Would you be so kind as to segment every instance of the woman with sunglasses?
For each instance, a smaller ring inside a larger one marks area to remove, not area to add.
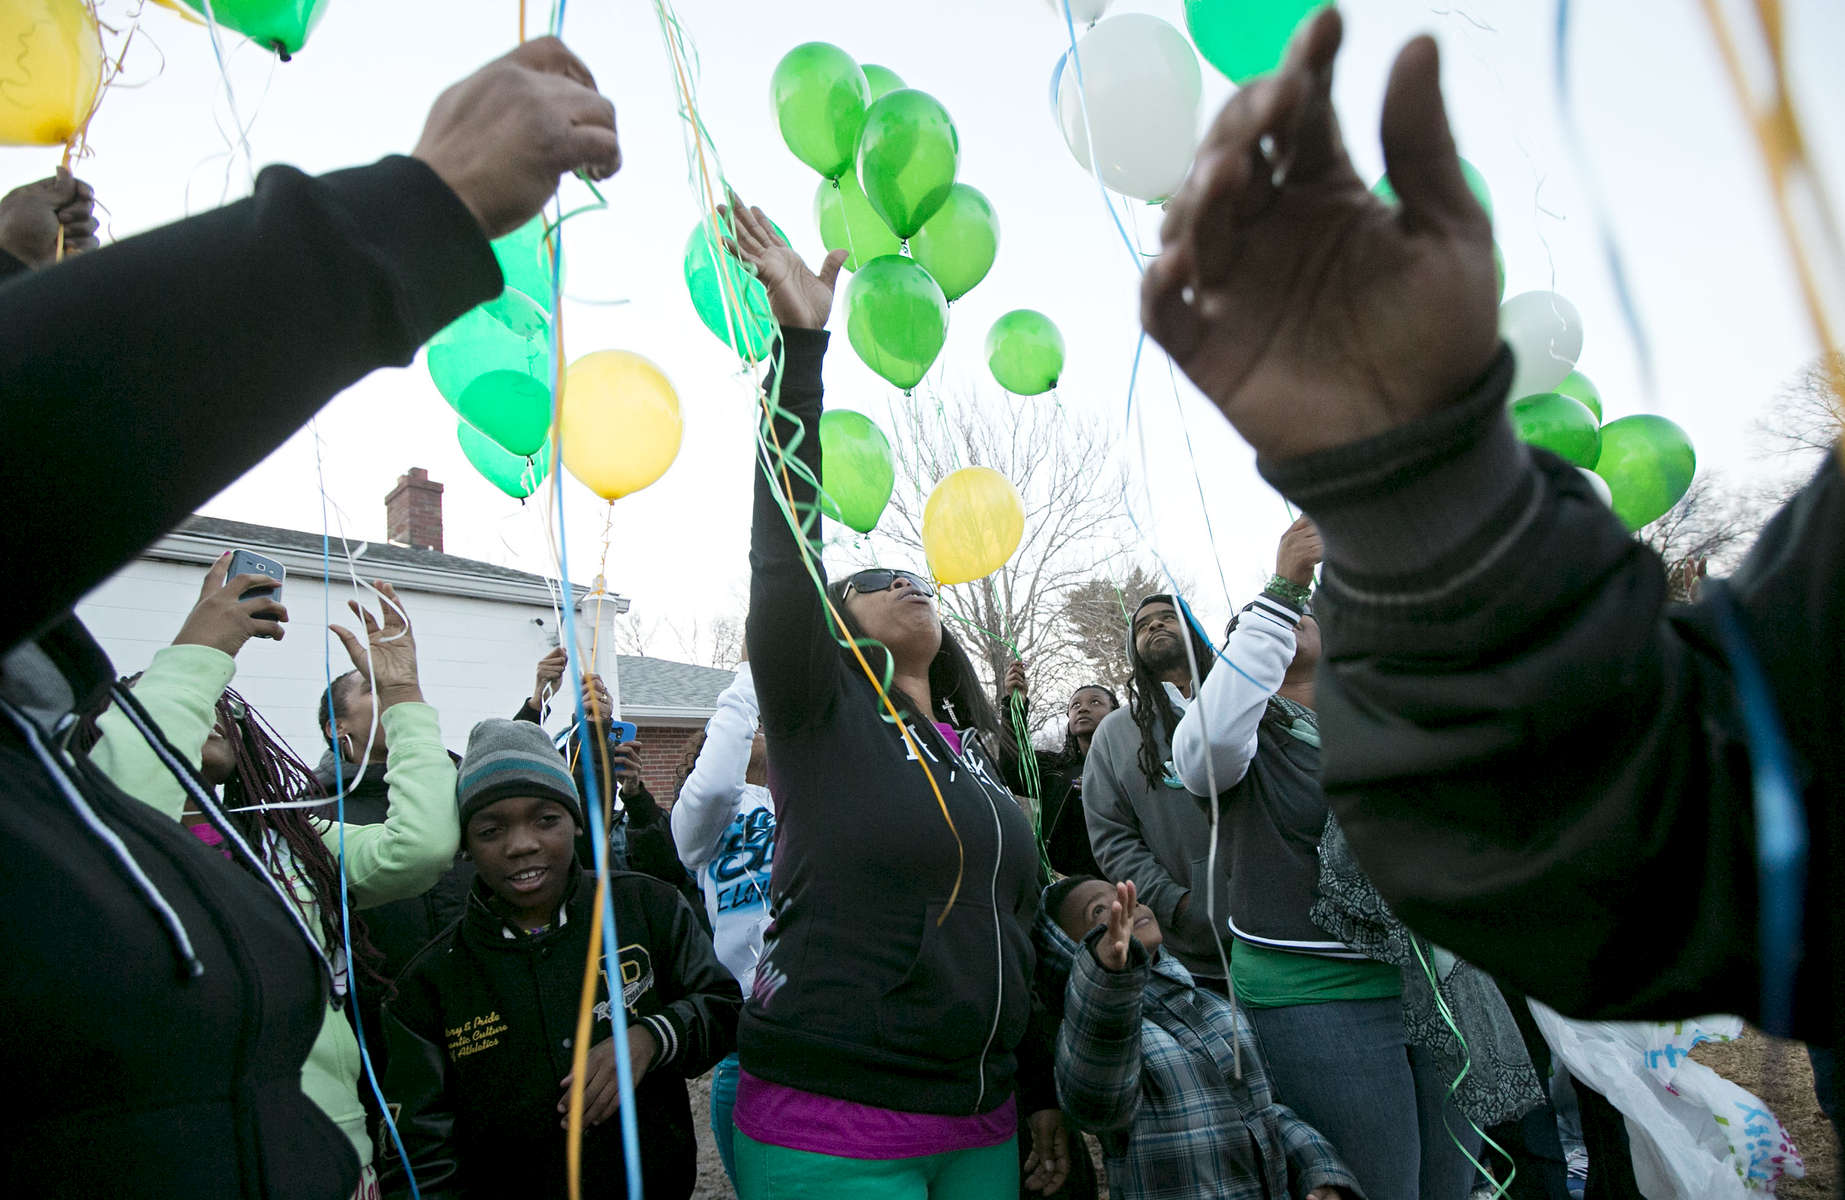
[[[456,769],[441,742],[436,711],[421,699],[414,642],[407,617],[389,583],[376,585],[385,603],[379,618],[353,603],[368,640],[333,626],[357,669],[369,680],[390,745],[385,773],[392,805],[382,824],[341,826],[293,803],[325,796],[315,774],[229,686],[237,654],[252,636],[280,640],[288,613],[278,602],[248,595],[265,578],[243,574],[227,581],[228,553],[208,571],[197,603],[172,645],[160,650],[132,687],[132,696],[216,796],[230,829],[212,823],[116,707],[96,721],[101,736],[88,755],[124,792],[186,824],[199,839],[275,880],[348,987],[352,986],[340,909],[342,851],[360,986],[380,987],[379,959],[355,914],[360,909],[421,894],[432,886],[453,861],[459,838],[455,804]],[[378,1196],[361,1087],[360,1051],[353,1025],[339,1008],[329,1003],[300,1075],[303,1092],[340,1128],[359,1156],[362,1174],[356,1198]],[[248,861],[233,854],[227,835],[234,834],[254,853]]]
[[[1044,1059],[1021,1072],[1017,1052],[1027,1039],[1034,959],[1029,934],[1038,906],[1034,836],[992,757],[1006,738],[967,654],[941,623],[931,582],[909,571],[875,568],[829,583],[821,560],[816,490],[826,324],[844,251],[831,254],[816,277],[757,210],[731,205],[736,251],[757,270],[782,333],[779,409],[764,436],[755,485],[747,643],[769,755],[769,784],[778,816],[769,927],[739,1031],[740,1073],[734,1116],[737,1187],[743,1200],[812,1195],[852,1196],[857,1200],[1010,1200],[1019,1192],[1018,1113],[1030,1113],[1034,1145],[1026,1183],[1041,1191],[1056,1190],[1068,1169],[1068,1151]],[[791,502],[806,545],[797,540],[777,497]],[[1036,1104],[1015,1096],[1019,1079],[1033,1081]]]

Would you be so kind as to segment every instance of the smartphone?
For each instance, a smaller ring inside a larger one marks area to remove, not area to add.
[[[254,587],[246,591],[239,598],[265,597],[279,600],[285,573],[282,564],[275,560],[246,549],[236,549],[232,552],[226,575],[227,580],[243,574],[255,574],[272,578],[275,582],[274,586]]]
[[[637,726],[633,723],[622,721],[608,722],[608,740],[611,745],[618,745],[633,741],[637,735]]]

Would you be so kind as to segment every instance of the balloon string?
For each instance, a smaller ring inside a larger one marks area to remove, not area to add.
[[[789,472],[791,452],[805,435],[796,418],[779,404],[783,354],[779,337],[769,352],[776,360],[771,392],[757,389],[763,418],[757,433],[772,487],[779,476],[778,506],[787,518],[805,567],[830,620],[836,642],[851,653],[877,694],[890,721],[894,724],[909,753],[923,773],[958,849],[957,876],[937,924],[945,923],[957,899],[965,871],[965,847],[934,774],[888,692],[886,685],[872,669],[858,640],[845,635],[846,625],[822,585],[809,542],[810,526],[821,518],[811,508],[805,520],[797,514]],[[675,69],[681,107],[694,130],[699,183],[702,188],[707,219],[716,224],[716,200],[712,188],[712,172],[705,158],[703,128],[698,116],[696,102],[673,30],[683,30],[675,15],[668,17],[668,0],[655,0],[655,13]],[[740,297],[728,287],[724,291],[727,325],[734,304],[739,325],[744,318]],[[794,440],[784,448],[774,422],[779,415],[794,423]],[[792,468],[818,490],[821,482],[797,459]]]
[[[1760,149],[1777,218],[1813,332],[1819,342],[1830,386],[1824,399],[1836,418],[1845,424],[1845,409],[1839,397],[1845,396],[1845,364],[1838,353],[1840,345],[1830,319],[1826,299],[1790,195],[1797,182],[1805,184],[1820,228],[1814,239],[1828,248],[1835,264],[1845,260],[1845,253],[1821,175],[1814,169],[1806,153],[1806,142],[1788,85],[1779,6],[1776,0],[1756,0],[1755,6],[1771,66],[1771,95],[1765,109],[1754,105],[1744,66],[1733,32],[1716,0],[1702,0],[1702,6],[1744,117]],[[1835,443],[1841,467],[1845,467],[1845,438]]]
[[[1030,817],[1040,864],[1047,878],[1056,878],[1043,837],[1042,824],[1042,791],[1041,774],[1035,746],[1032,741],[1027,713],[1028,700],[1015,690],[1008,694],[1006,706],[1019,758],[1019,774],[1031,800]],[[943,615],[983,635],[992,641],[1007,648],[1015,661],[1022,661],[1022,654],[1014,641],[944,607],[940,608]]]

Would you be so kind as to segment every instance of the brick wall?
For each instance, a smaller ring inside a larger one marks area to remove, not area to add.
[[[643,765],[642,776],[649,791],[664,808],[669,810],[677,795],[679,766],[686,747],[700,729],[646,724],[637,721],[637,740]]]

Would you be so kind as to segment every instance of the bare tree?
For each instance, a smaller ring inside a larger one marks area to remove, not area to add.
[[[1017,487],[1025,503],[1025,526],[1020,546],[1006,566],[984,579],[944,589],[940,602],[945,615],[961,624],[963,641],[991,681],[1002,677],[1011,660],[1010,640],[1027,663],[1032,692],[1037,697],[1060,696],[1091,672],[1082,635],[1065,617],[1069,596],[1087,583],[1118,574],[1130,531],[1125,516],[1120,475],[1110,467],[1111,445],[1094,424],[1072,421],[1059,405],[1049,402],[983,402],[969,392],[938,402],[915,396],[898,405],[893,433],[898,480],[888,514],[871,542],[889,547],[891,561],[924,562],[921,531],[924,502],[939,480],[960,467],[983,466],[998,471]],[[1060,705],[1035,705],[1047,725],[1060,715]]]
[[[1077,638],[1079,654],[1093,670],[1092,681],[1105,683],[1121,694],[1132,671],[1126,647],[1131,610],[1147,595],[1171,590],[1164,577],[1136,562],[1120,577],[1100,577],[1090,579],[1068,592],[1062,616]]]
[[[733,667],[742,659],[744,621],[738,616],[720,616],[704,622],[696,618],[685,621],[663,616],[645,620],[631,612],[616,619],[614,630],[616,647],[620,654],[647,657],[670,657],[678,661],[723,668]]]
[[[1812,458],[1829,451],[1845,431],[1845,355],[1835,352],[1815,360],[1778,393],[1756,425],[1764,450],[1771,455]]]
[[[1774,509],[1760,497],[1735,490],[1719,472],[1709,471],[1699,474],[1680,502],[1663,516],[1640,531],[1640,539],[1662,557],[1666,566],[1671,599],[1685,603],[1697,598],[1702,579],[1713,570],[1721,575],[1736,564]]]

